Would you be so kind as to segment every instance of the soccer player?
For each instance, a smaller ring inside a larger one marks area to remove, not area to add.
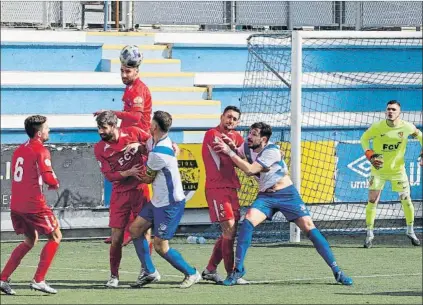
[[[38,267],[29,288],[56,295],[57,291],[45,282],[45,277],[58,249],[62,236],[57,219],[46,203],[46,199],[43,193],[43,182],[48,185],[48,190],[58,190],[59,182],[52,168],[50,151],[42,145],[49,139],[49,129],[46,117],[39,115],[27,117],[24,123],[26,133],[29,137],[28,141],[18,147],[14,152],[12,158],[12,175],[11,218],[13,227],[16,233],[25,235],[25,240],[15,248],[0,275],[0,290],[9,295],[14,295],[15,291],[9,286],[9,278],[24,257],[37,243],[39,234],[46,235],[48,240],[41,252]]]
[[[220,118],[220,125],[207,131],[204,137],[202,148],[202,155],[206,173],[205,194],[209,209],[210,218],[212,222],[219,222],[223,234],[217,239],[207,266],[202,273],[203,279],[221,283],[223,280],[216,270],[219,263],[223,260],[227,274],[232,274],[234,263],[234,241],[238,222],[240,218],[240,206],[237,192],[240,187],[240,183],[237,175],[235,171],[234,164],[230,157],[223,153],[216,153],[212,147],[217,138],[222,139],[229,144],[231,148],[235,150],[244,143],[244,139],[235,129],[239,124],[241,112],[236,106],[227,106],[224,110]]]
[[[153,282],[157,282],[160,278],[158,272],[152,262],[147,243],[144,234],[149,228],[153,227],[154,237],[154,248],[158,254],[171,264],[175,268],[185,275],[184,279],[179,288],[189,288],[200,280],[201,276],[197,270],[188,264],[176,249],[169,247],[169,241],[174,235],[184,212],[185,204],[185,197],[182,185],[181,178],[175,153],[172,147],[172,143],[168,135],[169,130],[172,124],[172,118],[169,113],[162,111],[156,111],[154,113],[151,125],[151,133],[153,137],[147,142],[147,148],[149,152],[146,166],[146,172],[140,180],[146,183],[152,183],[153,192],[153,196],[150,203],[143,206],[142,210],[131,225],[130,230],[136,250],[138,256],[144,268],[137,279],[136,283],[131,287],[141,287]],[[140,145],[133,144],[135,149]]]
[[[244,261],[247,250],[251,243],[254,228],[265,220],[270,219],[277,211],[281,211],[288,221],[293,221],[308,237],[313,243],[316,249],[331,269],[336,281],[344,285],[352,285],[353,281],[342,272],[337,264],[329,244],[314,224],[307,208],[293,184],[288,174],[287,167],[281,155],[279,147],[269,141],[272,134],[272,129],[268,124],[261,122],[252,124],[248,135],[247,148],[241,144],[236,154],[223,140],[218,140],[214,147],[216,151],[227,154],[238,167],[248,175],[257,177],[259,184],[259,192],[255,200],[250,207],[241,226],[237,242],[234,272],[227,277],[223,284],[229,286],[236,284],[237,280],[245,274]]]
[[[422,145],[422,132],[416,128],[413,124],[400,119],[401,109],[401,105],[397,100],[392,100],[387,103],[386,114],[386,119],[374,123],[370,127],[361,137],[361,144],[367,158],[372,165],[369,185],[368,202],[366,208],[366,216],[367,236],[364,245],[365,248],[371,248],[374,237],[373,233],[377,204],[386,181],[391,182],[392,191],[397,192],[404,211],[407,227],[406,235],[414,246],[420,246],[420,241],[415,235],[413,226],[414,222],[414,207],[410,195],[410,187],[404,164],[404,157],[409,136],[417,138]],[[370,140],[373,140],[373,149],[370,148]]]
[[[110,265],[111,275],[109,280],[106,284],[107,287],[118,288],[119,280],[119,273],[118,271],[122,255],[122,246],[125,227],[128,223],[132,213],[134,219],[141,209],[144,203],[148,201],[149,196],[144,194],[142,190],[145,189],[139,178],[146,155],[141,149],[127,150],[127,146],[132,143],[144,143],[150,138],[149,134],[136,127],[125,127],[121,128],[117,127],[117,116],[111,111],[106,111],[99,114],[96,119],[98,130],[101,140],[95,145],[94,150],[95,156],[106,179],[112,182],[112,189],[111,202],[109,212],[110,214],[109,225],[112,229],[112,242],[110,248]]]
[[[141,80],[139,76],[139,66],[141,63],[143,57],[137,46],[125,46],[121,52],[121,77],[122,81],[126,86],[122,99],[123,103],[123,111],[112,111],[121,121],[120,127],[125,127],[136,126],[146,132],[149,132],[152,110],[152,101],[151,94],[147,86]],[[123,246],[125,246],[131,242],[131,238],[129,232],[129,224],[133,221],[132,216],[125,231]],[[122,55],[127,52],[129,54],[130,60],[122,61]],[[146,196],[149,191],[146,185],[144,190],[142,190]],[[95,117],[105,110],[101,110],[94,113]],[[111,242],[111,238],[109,238],[104,241],[107,243]]]

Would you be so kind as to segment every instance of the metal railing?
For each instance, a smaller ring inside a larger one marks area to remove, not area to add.
[[[423,1],[289,1],[133,1],[105,1],[103,13],[87,12],[85,20],[89,27],[97,27],[102,29],[118,28],[122,31],[144,26],[155,28],[177,30],[206,30],[247,31],[288,30],[304,27],[313,27],[317,29],[353,29],[357,30],[399,27],[416,27],[420,30],[422,23],[422,15]],[[81,1],[1,1],[1,27],[74,28],[81,29],[82,8]]]

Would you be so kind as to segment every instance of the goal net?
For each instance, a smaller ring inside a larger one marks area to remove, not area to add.
[[[261,120],[273,126],[272,141],[280,144],[294,181],[311,212],[316,225],[326,234],[363,234],[365,230],[365,210],[371,165],[364,156],[359,140],[362,134],[372,123],[385,118],[386,103],[390,100],[398,100],[402,106],[402,118],[422,129],[422,37],[414,33],[388,32],[324,32],[290,32],[278,34],[254,34],[248,40],[248,60],[240,106],[242,113],[241,124],[246,127]],[[375,224],[375,234],[402,232],[406,225],[400,201],[397,194],[391,191],[391,186],[387,182],[378,206]],[[411,195],[415,208],[415,228],[422,229],[422,169],[418,164],[421,143],[410,138],[404,160],[411,187]],[[259,238],[285,240],[289,239],[289,225],[282,214],[277,213],[272,221],[266,222],[259,231]],[[257,190],[254,180],[241,174],[243,186],[240,193],[242,205],[247,206],[254,200]]]

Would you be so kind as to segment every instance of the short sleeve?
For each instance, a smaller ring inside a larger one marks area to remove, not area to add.
[[[281,152],[276,146],[265,150],[261,153],[256,160],[256,162],[257,162],[265,168],[270,168],[270,166],[281,161]]]
[[[166,166],[166,162],[165,160],[160,154],[153,151],[151,151],[148,156],[147,165],[151,170],[158,171],[162,169]]]

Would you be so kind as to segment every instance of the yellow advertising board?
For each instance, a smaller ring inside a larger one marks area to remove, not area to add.
[[[333,201],[335,186],[335,180],[334,178],[336,165],[335,146],[335,142],[331,141],[320,141],[316,142],[302,142],[302,154],[301,177],[302,181],[301,194],[304,201],[309,204],[316,203],[329,203]],[[183,186],[187,199],[186,208],[203,208],[207,207],[204,191],[205,179],[205,170],[201,152],[202,144],[179,144],[180,152],[178,160]],[[248,177],[242,171],[237,170],[242,186],[239,192],[240,202],[242,206],[246,206],[250,205],[257,195],[258,190],[257,183],[254,177]],[[290,165],[290,143],[284,142],[279,143],[286,163]]]

